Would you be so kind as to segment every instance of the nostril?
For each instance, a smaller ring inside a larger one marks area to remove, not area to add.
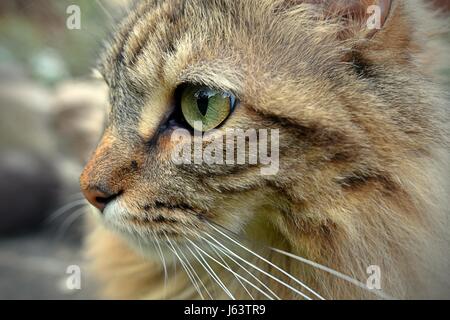
[[[83,190],[84,195],[85,197],[90,203],[101,211],[103,211],[107,204],[109,203],[117,197],[120,193],[115,194],[111,192],[107,192],[101,191],[97,189],[89,189],[87,190]]]
[[[104,204],[105,206],[117,196],[115,195],[107,197],[96,197],[95,200],[97,203]]]

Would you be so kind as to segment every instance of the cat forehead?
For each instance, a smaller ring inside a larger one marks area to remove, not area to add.
[[[311,45],[314,41],[316,45],[328,31],[332,32],[334,26],[321,24],[313,26],[310,11],[303,9],[279,14],[280,8],[287,0],[266,0],[216,0],[212,1],[196,0],[176,0],[154,1],[140,1],[120,25],[102,59],[100,69],[110,72],[122,66],[136,67],[143,60],[155,64],[157,59],[162,60],[173,54],[178,49],[194,51],[205,59],[220,55],[224,58],[229,53],[241,50],[244,56],[251,49],[258,52],[258,56],[270,55],[268,47],[273,49],[271,53],[274,57],[285,51],[293,51],[296,45],[301,52],[297,51],[296,56],[313,51]]]
[[[327,34],[334,32],[332,24],[312,23],[311,14],[307,7],[291,12],[277,12],[277,6],[281,1],[264,0],[260,2],[255,0],[236,1],[169,0],[139,2],[130,15],[123,21],[110,46],[103,56],[101,67],[104,76],[111,88],[112,104],[135,112],[135,119],[145,105],[155,105],[154,100],[166,105],[177,86],[183,83],[197,83],[232,92],[240,99],[256,104],[255,100],[270,83],[279,82],[284,85],[290,81],[297,82],[302,81],[302,91],[307,91],[317,76],[328,76],[331,70],[335,70],[335,58],[339,53],[340,47],[325,40]],[[143,99],[132,101],[128,98],[137,91],[141,91]]]
[[[146,86],[154,82],[160,82],[166,78],[175,83],[186,77],[195,78],[202,72],[204,79],[196,79],[206,84],[213,76],[212,67],[224,75],[227,68],[225,61],[227,44],[223,41],[219,42],[218,27],[225,25],[217,21],[205,24],[201,17],[207,12],[211,15],[211,10],[207,7],[217,9],[215,17],[219,16],[220,8],[203,1],[169,0],[171,1],[145,1],[136,6],[120,25],[113,38],[102,55],[98,68],[107,80],[114,82],[127,77],[134,81]],[[191,68],[182,74],[178,73],[189,64]],[[224,88],[229,81],[223,81]]]
[[[169,53],[175,49],[175,42],[184,34],[189,32],[194,33],[201,31],[204,32],[209,29],[219,26],[219,22],[209,24],[206,20],[210,19],[213,14],[215,18],[222,16],[220,7],[213,5],[207,1],[187,0],[174,0],[156,1],[147,0],[138,2],[134,5],[130,12],[117,27],[112,39],[104,56],[105,60],[117,60],[126,64],[131,64],[135,61],[136,57],[156,47],[159,49],[159,53]]]

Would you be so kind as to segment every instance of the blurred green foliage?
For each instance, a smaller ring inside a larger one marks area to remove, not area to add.
[[[69,77],[79,77],[89,75],[90,68],[94,67],[98,53],[103,41],[107,38],[108,30],[111,25],[111,19],[107,12],[108,8],[103,7],[99,1],[89,0],[1,0],[0,5],[0,63],[10,63],[20,65],[24,70],[38,81],[51,84]],[[79,5],[81,13],[81,30],[69,30],[66,25],[66,21],[69,15],[66,11],[71,4]]]
[[[91,68],[95,66],[97,56],[104,40],[108,37],[112,22],[111,15],[120,11],[116,9],[121,0],[0,0],[0,63],[9,63],[18,65],[36,80],[43,83],[52,84],[70,77],[82,77],[88,75]],[[66,26],[66,21],[69,15],[66,13],[67,7],[74,4],[79,5],[81,12],[81,30],[69,30]],[[448,86],[450,86],[450,69],[442,71],[446,77]],[[447,38],[450,44],[450,35],[446,34]]]

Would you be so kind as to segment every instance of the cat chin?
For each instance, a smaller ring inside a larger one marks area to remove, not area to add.
[[[160,262],[164,261],[167,265],[175,264],[177,261],[177,256],[172,252],[168,248],[164,243],[155,239],[145,239],[145,241],[142,240],[130,235],[125,235],[125,239],[132,250],[147,260],[151,261]]]
[[[110,202],[104,209],[100,217],[101,220],[108,226],[121,228],[125,227],[126,223],[126,217],[128,214],[126,208],[122,206],[119,202],[120,201],[115,200],[115,201]]]
[[[120,204],[120,202],[116,200],[108,204],[99,218],[105,227],[125,238],[136,250],[147,256],[149,255],[153,257],[155,253],[160,254],[159,250],[172,252],[172,246],[179,248],[184,248],[187,244],[186,236],[184,236],[182,232],[175,232],[172,230],[161,230],[160,225],[158,228],[150,223],[146,226],[144,226],[132,223],[130,218],[132,215],[127,208]],[[160,234],[166,234],[164,237]]]
[[[136,253],[145,259],[151,261],[164,264],[166,267],[178,264],[180,260],[187,261],[195,261],[196,258],[192,255],[192,246],[182,235],[176,236],[168,236],[168,240],[163,240],[155,237],[151,230],[147,235],[129,226],[125,226],[114,221],[114,225],[106,223],[107,228],[112,230],[125,240],[129,247]],[[215,254],[209,248],[205,248],[201,243],[194,241],[197,246],[201,247],[204,252],[208,252],[210,254]]]

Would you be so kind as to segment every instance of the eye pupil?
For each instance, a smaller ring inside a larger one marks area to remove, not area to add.
[[[197,99],[197,105],[200,112],[203,116],[205,116],[208,110],[209,100],[209,95],[205,92],[204,91],[200,91],[198,94]]]
[[[221,91],[204,86],[194,85],[187,84],[183,86],[179,102],[183,118],[191,128],[205,132],[218,127],[224,122],[233,111],[235,106],[235,97],[230,93]]]

